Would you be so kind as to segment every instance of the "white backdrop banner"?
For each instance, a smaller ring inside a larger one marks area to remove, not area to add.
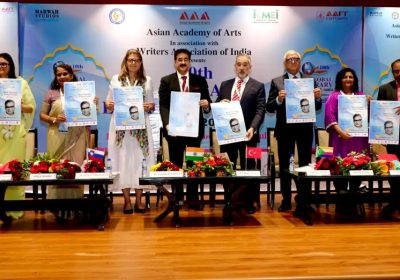
[[[252,77],[265,83],[268,95],[270,80],[283,73],[283,54],[290,49],[295,49],[303,55],[302,69],[307,75],[315,77],[318,84],[324,91],[325,98],[334,87],[335,76],[340,67],[347,66],[354,68],[357,73],[361,73],[362,51],[362,9],[358,7],[285,7],[263,6],[161,6],[139,5],[78,5],[20,4],[21,55],[24,77],[28,78],[39,105],[53,78],[52,68],[54,63],[61,61],[71,64],[80,80],[96,80],[96,92],[102,102],[105,101],[110,77],[119,72],[121,61],[128,48],[139,48],[143,55],[146,72],[152,77],[156,96],[161,77],[175,71],[173,64],[173,53],[175,49],[186,48],[192,51],[192,72],[207,78],[212,99],[215,100],[219,92],[218,88],[221,82],[234,76],[233,67],[235,55],[243,51],[252,57]],[[100,138],[99,145],[105,147],[110,117],[103,108],[98,118],[98,126]],[[266,127],[275,126],[275,116],[268,114],[261,133],[261,147],[266,148]],[[208,147],[208,127],[213,124],[212,117],[208,116],[203,146]],[[40,123],[37,117],[36,122],[41,138],[45,138],[45,125]],[[317,123],[323,125],[323,111],[317,114]],[[39,150],[45,150],[44,141],[40,141]]]

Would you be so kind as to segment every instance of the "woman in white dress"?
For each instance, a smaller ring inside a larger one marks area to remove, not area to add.
[[[145,209],[141,201],[143,190],[139,185],[139,177],[141,176],[143,159],[146,158],[147,168],[155,163],[154,156],[154,148],[150,123],[149,115],[155,108],[151,78],[145,74],[142,57],[140,53],[137,49],[128,49],[121,64],[120,75],[114,75],[110,83],[110,87],[106,102],[107,111],[114,112],[114,105],[112,89],[118,87],[141,86],[143,89],[143,102],[146,128],[139,130],[123,130],[116,131],[115,126],[114,113],[110,122],[109,133],[108,154],[112,161],[113,171],[117,171],[121,173],[114,181],[114,189],[118,189],[122,190],[124,197],[124,201],[123,214],[133,214],[133,209],[130,198],[130,189],[134,187],[136,199],[134,207],[135,212],[144,213]]]

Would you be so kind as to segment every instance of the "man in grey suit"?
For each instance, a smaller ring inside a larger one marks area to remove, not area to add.
[[[379,87],[378,96],[377,100],[383,100],[396,101],[400,100],[400,59],[396,59],[391,65],[392,75],[393,73],[394,80],[390,82]],[[390,188],[391,192],[391,202],[382,209],[382,217],[388,219],[392,219],[392,215],[396,210],[400,210],[400,186],[399,188],[400,180],[398,179],[389,179]],[[400,145],[387,145],[386,147],[388,154],[396,154],[400,160]],[[396,111],[396,114],[400,115],[400,108],[398,107]]]
[[[290,50],[285,53],[283,61],[286,73],[283,75],[272,79],[266,110],[271,113],[276,113],[276,124],[274,134],[278,144],[279,167],[280,177],[280,186],[283,199],[278,211],[283,212],[287,211],[291,209],[291,178],[284,172],[289,170],[289,160],[291,155],[294,155],[295,148],[295,144],[297,144],[299,163],[300,166],[308,165],[311,161],[311,151],[313,139],[313,123],[287,123],[286,116],[286,110],[285,99],[286,93],[284,87],[284,80],[289,79],[306,78],[300,71],[301,61],[301,56],[296,50]],[[314,84],[315,109],[318,110],[322,107],[321,90]]]
[[[236,57],[234,66],[236,77],[222,82],[220,88],[220,94],[215,102],[227,102],[236,101],[240,102],[246,127],[246,137],[248,141],[222,145],[220,149],[224,152],[228,153],[230,160],[235,163],[239,154],[241,169],[252,169],[256,167],[254,159],[246,159],[246,146],[251,147],[256,147],[259,140],[259,135],[258,130],[264,119],[265,113],[265,89],[264,84],[250,77],[251,69],[251,56],[240,52]],[[255,191],[256,186],[248,186],[243,197],[246,205],[246,209],[248,213],[254,213],[255,209],[253,203],[255,199]]]

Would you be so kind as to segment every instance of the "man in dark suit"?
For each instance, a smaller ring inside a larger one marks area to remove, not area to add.
[[[301,55],[296,51],[290,50],[285,53],[283,61],[286,73],[272,80],[267,103],[267,111],[271,113],[276,113],[276,124],[274,134],[278,144],[279,165],[280,179],[280,185],[283,199],[278,211],[283,212],[291,209],[291,181],[289,177],[286,173],[289,167],[289,160],[291,155],[294,155],[296,142],[297,144],[299,163],[300,166],[308,165],[311,161],[311,153],[313,138],[313,123],[302,123],[288,124],[286,118],[286,112],[285,99],[286,93],[284,89],[284,80],[289,79],[304,78],[305,76],[300,72],[301,60]],[[314,90],[315,104],[315,109],[318,110],[322,107],[321,90],[315,86]],[[307,188],[310,186],[303,186]]]
[[[396,101],[400,100],[400,58],[391,63],[391,68],[394,80],[390,82],[379,87],[378,96],[377,100],[383,100]],[[382,209],[382,215],[384,218],[391,219],[393,214],[396,210],[400,210],[400,179],[389,179],[392,201]],[[387,145],[386,147],[388,154],[396,154],[400,160],[400,145],[398,144],[396,145]],[[399,116],[400,113],[400,108],[398,106],[396,112]]]
[[[259,135],[258,130],[264,119],[265,113],[265,89],[264,84],[250,77],[251,69],[251,57],[246,54],[238,54],[236,58],[234,66],[236,74],[235,78],[222,82],[220,88],[220,94],[215,102],[223,102],[240,101],[246,127],[246,135],[247,141],[229,144],[221,145],[221,152],[227,152],[231,161],[235,163],[239,154],[241,169],[254,169],[256,165],[254,159],[246,159],[246,146],[251,147],[256,147],[259,140]],[[244,193],[247,213],[254,213],[255,209],[253,204],[255,200],[255,186],[248,185]]]
[[[160,83],[159,92],[159,98],[160,112],[163,125],[163,131],[168,143],[170,161],[177,165],[182,167],[184,154],[186,146],[191,147],[199,147],[204,134],[204,124],[203,111],[209,111],[211,100],[206,79],[197,75],[189,73],[189,69],[191,64],[191,54],[189,50],[185,49],[176,49],[174,55],[175,67],[177,71],[162,78]],[[199,92],[201,95],[199,104],[192,104],[193,106],[200,106],[201,108],[199,115],[199,128],[197,137],[185,137],[170,135],[169,132],[169,120],[171,93],[172,91],[185,93],[186,92]],[[197,187],[193,186],[188,186],[187,191],[188,200],[198,200],[197,191]]]

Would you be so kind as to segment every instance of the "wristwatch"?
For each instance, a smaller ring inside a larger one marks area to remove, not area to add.
[[[52,122],[53,126],[56,122],[56,118],[53,118]]]

